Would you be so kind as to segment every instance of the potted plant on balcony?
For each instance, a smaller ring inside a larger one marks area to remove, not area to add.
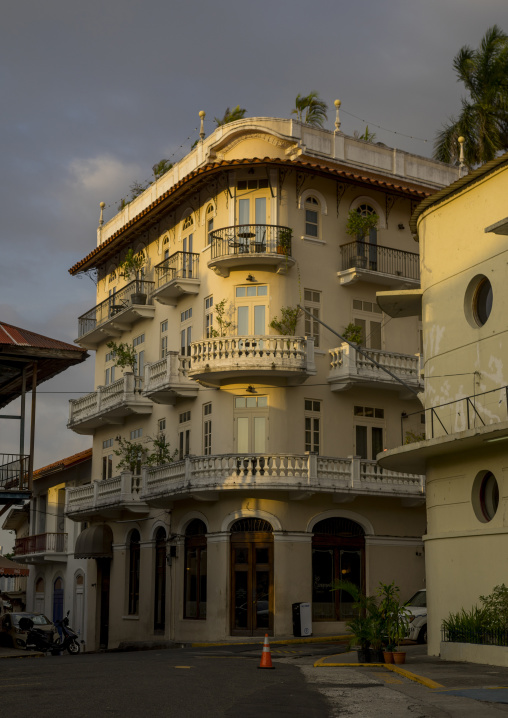
[[[135,292],[131,296],[131,304],[145,305],[147,298],[147,294],[142,291],[142,270],[146,262],[145,254],[141,251],[136,255],[131,247],[127,252],[124,260],[119,267],[119,272],[120,276],[128,280],[132,277],[135,279]]]
[[[379,221],[379,216],[375,213],[363,216],[358,210],[350,210],[346,225],[346,233],[356,239],[356,256],[351,257],[351,267],[365,268],[367,265],[367,258],[365,251],[364,243],[371,229],[375,228]]]
[[[284,306],[286,307],[281,307],[281,317],[280,321],[276,315],[268,325],[280,335],[289,336],[296,336],[296,329],[298,320],[302,313],[302,310],[298,307]]]
[[[137,355],[133,345],[122,342],[118,344],[114,341],[110,341],[106,345],[111,351],[114,356],[115,366],[124,369],[128,368],[135,374],[137,363]]]
[[[343,336],[346,340],[358,345],[361,345],[363,337],[362,327],[359,326],[352,323],[349,323],[343,332]]]
[[[286,257],[289,256],[291,249],[292,229],[285,227],[281,227],[278,233],[277,242],[277,253],[285,255]]]

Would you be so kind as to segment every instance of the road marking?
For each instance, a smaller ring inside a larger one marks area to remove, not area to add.
[[[315,668],[324,667],[381,667],[385,669],[396,673],[410,680],[414,681],[432,689],[445,688],[444,686],[430,679],[411,672],[391,664],[345,663],[325,663],[324,661],[328,658],[332,658],[335,656],[327,656],[320,659],[313,664]]]
[[[192,666],[174,666],[175,669],[188,669],[192,668]]]

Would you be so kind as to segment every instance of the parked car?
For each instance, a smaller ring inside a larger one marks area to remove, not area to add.
[[[408,636],[410,640],[418,641],[418,643],[427,643],[427,616],[426,593],[426,589],[421,589],[414,594],[405,605],[411,614]]]
[[[32,620],[35,626],[45,631],[51,632],[54,638],[58,635],[55,625],[44,614],[23,612],[12,612],[7,613],[0,617],[0,645],[13,648],[25,649],[27,632],[23,630],[19,627],[19,620],[25,617]]]

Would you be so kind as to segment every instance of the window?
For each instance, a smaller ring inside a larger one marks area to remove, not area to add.
[[[163,258],[164,260],[169,258],[169,237],[166,237],[163,242]]]
[[[213,204],[209,204],[206,211],[206,217],[207,239],[207,244],[211,244],[212,238],[212,234],[214,227],[214,217],[215,209]]]
[[[141,427],[130,432],[130,439],[132,440],[137,439],[142,437],[142,435],[143,431]]]
[[[138,346],[143,343],[144,343],[145,339],[145,337],[144,333],[133,339],[133,346],[134,348]]]
[[[107,386],[115,382],[115,366],[113,366],[111,367],[106,368],[105,373],[105,386]]]
[[[140,536],[138,530],[133,530],[130,536],[129,546],[128,583],[128,615],[138,615],[139,609],[139,594],[140,572]]]
[[[321,401],[317,400],[305,399],[305,412],[304,416],[305,428],[305,451],[312,453],[320,453],[321,416]]]
[[[265,189],[269,187],[268,179],[250,179],[248,180],[239,180],[237,183],[237,189],[240,191],[256,189]]]
[[[134,372],[136,376],[143,378],[144,369],[145,363],[145,350],[139,351],[136,355],[136,361],[134,367]]]
[[[205,297],[205,338],[210,338],[214,336],[213,327],[213,296]]]
[[[165,626],[166,581],[166,533],[163,527],[157,529],[155,537],[155,570],[154,593],[154,631],[158,633],[163,633]]]
[[[305,235],[309,237],[316,238],[319,236],[319,226],[318,222],[319,218],[319,202],[315,197],[309,196],[305,201]]]
[[[194,222],[193,221],[192,215],[190,215],[184,219],[183,224],[182,230],[184,231],[189,228],[193,226]]]
[[[312,316],[305,314],[305,335],[314,339],[315,347],[319,347],[320,339],[320,326],[317,320],[320,319],[321,292],[309,289],[304,289],[304,301],[305,309],[310,312]]]
[[[488,523],[493,519],[497,512],[499,505],[499,485],[493,473],[489,471],[481,471],[476,477],[473,484],[472,497],[472,503],[477,519],[483,523]]]
[[[212,403],[208,403],[203,405],[203,415],[204,419],[203,426],[203,455],[211,455],[212,451],[211,449],[212,433],[212,423],[210,416],[212,412]]]
[[[354,406],[353,412],[355,417],[354,436],[355,444],[354,451],[355,455],[365,460],[375,460],[378,453],[382,452],[384,448],[384,433],[385,429],[384,416],[384,409],[365,406]]]
[[[180,329],[181,344],[180,348],[182,356],[190,356],[191,352],[192,330],[191,322],[192,318],[192,308],[189,308],[181,313],[181,331]]]
[[[478,325],[483,326],[487,321],[490,315],[492,309],[493,295],[492,286],[489,280],[485,276],[477,286],[474,296],[473,303],[474,316]]]
[[[206,525],[200,519],[195,519],[187,526],[185,541],[185,555],[184,618],[202,620],[206,619],[207,587],[207,552]]]
[[[113,454],[103,455],[102,462],[102,480],[108,479],[112,477],[113,465]]]
[[[110,439],[103,441],[103,449],[105,449],[109,448],[113,446],[114,440],[115,439],[111,438]]]
[[[236,396],[234,402],[234,422],[235,428],[236,450],[240,453],[265,453],[267,450],[268,428],[268,396],[250,396]]]
[[[242,336],[252,335],[257,336],[265,334],[266,328],[266,316],[268,288],[267,285],[249,285],[247,286],[238,286],[235,291],[236,301],[237,335]]]
[[[168,334],[167,336],[168,328],[168,320],[164,320],[166,321],[161,322],[160,329],[161,334],[160,345],[160,355],[162,359],[167,355],[168,351]]]
[[[160,419],[158,422],[158,429],[159,433],[164,432],[166,429],[166,419],[164,418],[165,419]]]
[[[186,456],[190,454],[190,428],[191,412],[187,411],[179,414],[179,459],[182,460]]]
[[[382,350],[382,310],[375,302],[353,299],[353,324],[362,328],[362,340],[361,345],[368,348]]]

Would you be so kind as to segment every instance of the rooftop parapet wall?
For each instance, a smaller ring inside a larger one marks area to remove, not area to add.
[[[217,128],[211,135],[201,142],[170,170],[152,184],[138,197],[132,201],[120,212],[100,227],[97,232],[97,246],[99,246],[193,171],[212,161],[224,159],[228,146],[237,141],[240,134],[244,138],[265,136],[271,139],[271,144],[267,143],[263,155],[268,156],[295,159],[305,157],[332,166],[339,164],[347,167],[358,168],[435,189],[447,186],[459,177],[458,169],[440,162],[375,143],[371,143],[328,130],[314,127],[292,120],[273,118],[245,118]]]

